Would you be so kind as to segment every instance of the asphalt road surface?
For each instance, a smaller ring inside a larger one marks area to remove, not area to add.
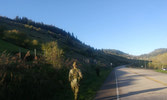
[[[129,68],[128,68],[124,66],[120,66],[120,67],[115,68],[115,70],[111,72],[107,79],[104,83],[100,90],[98,91],[94,100],[167,100],[167,74],[159,73],[152,70],[145,69]]]

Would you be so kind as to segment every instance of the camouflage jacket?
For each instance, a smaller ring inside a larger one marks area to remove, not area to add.
[[[82,74],[80,70],[81,69],[75,68],[74,70],[74,68],[70,70],[69,75],[69,80],[70,82],[74,80],[75,79],[77,79],[77,81],[80,81],[81,77],[82,79]]]

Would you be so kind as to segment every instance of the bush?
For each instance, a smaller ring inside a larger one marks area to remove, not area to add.
[[[44,52],[44,56],[46,59],[46,61],[54,66],[54,68],[59,69],[62,67],[63,63],[63,50],[59,49],[58,46],[57,42],[49,42],[51,43],[47,43],[42,45],[42,49]]]
[[[6,29],[5,26],[1,25],[0,26],[0,38],[3,38],[5,29]]]
[[[14,55],[16,56],[11,56],[10,54],[2,53],[0,56],[0,100],[48,100],[52,99],[55,95],[59,93],[59,90],[62,90],[62,88],[65,88],[63,83],[67,83],[64,76],[58,77],[60,76],[58,71],[54,69],[51,65],[44,63],[45,61],[42,57],[36,61],[31,62],[27,62],[26,59],[26,58],[31,55],[26,55],[24,60],[23,60],[19,58],[19,54]],[[65,71],[66,70],[62,70],[61,72]]]

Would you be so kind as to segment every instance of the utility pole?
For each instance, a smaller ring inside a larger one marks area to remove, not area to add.
[[[148,57],[146,57],[145,62],[145,68],[146,70],[147,66]]]
[[[145,62],[145,70],[146,68],[146,58],[144,62]]]

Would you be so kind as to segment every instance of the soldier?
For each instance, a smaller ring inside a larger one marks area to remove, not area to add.
[[[77,96],[79,91],[79,82],[81,78],[82,80],[82,74],[80,70],[80,69],[77,68],[76,62],[73,63],[73,68],[70,70],[69,75],[69,81],[71,82],[71,86],[72,90],[74,93],[75,100],[77,100]]]

